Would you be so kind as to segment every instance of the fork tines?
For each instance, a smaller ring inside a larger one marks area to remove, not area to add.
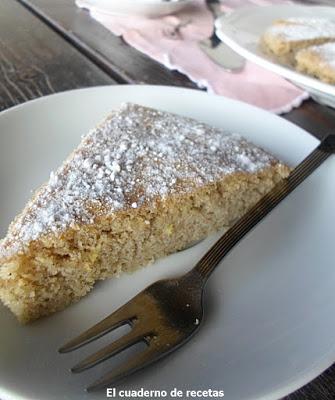
[[[74,339],[70,341],[59,349],[59,353],[66,353],[77,349],[101,337],[115,329],[126,324],[131,326],[131,331],[118,339],[89,356],[74,366],[70,371],[77,373],[84,371],[110,358],[140,342],[144,342],[147,347],[131,357],[125,362],[108,373],[87,388],[88,391],[93,391],[114,383],[141,368],[157,360],[169,351],[169,341],[172,337],[178,339],[178,335],[175,335],[173,330],[168,327],[155,298],[147,288],[126,304],[106,318]],[[162,323],[157,327],[157,321]],[[159,335],[160,330],[165,333]]]

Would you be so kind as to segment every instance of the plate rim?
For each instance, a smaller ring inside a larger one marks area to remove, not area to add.
[[[114,16],[145,16],[152,18],[163,16],[175,13],[192,4],[193,0],[180,0],[173,2],[169,2],[142,0],[136,4],[131,4],[131,0],[124,0],[121,5],[118,6],[119,1],[112,0],[109,5],[103,0],[100,2],[105,3],[106,7],[102,4],[96,4],[92,3],[92,0],[75,0],[81,8],[85,8],[90,7],[90,11],[96,11],[102,14]],[[131,9],[135,6],[135,10]]]
[[[266,110],[258,106],[248,103],[238,99],[229,98],[229,97],[201,90],[197,88],[192,88],[168,85],[142,84],[115,84],[113,85],[102,85],[85,87],[63,90],[38,97],[29,100],[9,107],[3,110],[0,110],[0,118],[8,115],[21,109],[22,108],[29,107],[38,103],[51,100],[57,97],[66,96],[72,93],[84,92],[94,90],[112,90],[115,88],[126,88],[133,89],[138,88],[158,90],[164,90],[196,93],[201,96],[207,97],[208,96],[221,99],[233,103],[237,104],[241,107],[244,107],[255,110],[264,114],[265,115],[269,115],[281,123],[289,126],[293,126],[300,131],[301,134],[307,134],[309,138],[315,140],[316,146],[321,140],[306,129],[277,114],[277,113]]]
[[[78,93],[83,91],[88,92],[94,90],[111,90],[124,87],[131,88],[138,90],[154,88],[156,90],[166,90],[186,92],[195,91],[201,96],[213,96],[218,98],[222,98],[226,101],[244,106],[251,110],[253,109],[266,114],[270,114],[272,118],[277,119],[282,124],[287,124],[299,129],[304,134],[313,138],[317,143],[319,140],[306,130],[291,122],[277,115],[253,105],[237,100],[200,91],[196,89],[159,85],[104,85],[102,86],[95,86],[64,91],[44,96],[16,105],[0,112],[0,119],[27,107],[43,102],[47,101],[56,97],[69,96],[74,92]],[[312,365],[305,373],[284,385],[273,389],[271,393],[260,395],[256,400],[276,400],[297,390],[317,377],[334,363],[335,359],[335,347],[333,348],[318,361],[317,367]],[[5,400],[13,399],[12,395],[7,391],[3,391],[0,378],[0,395]],[[23,397],[19,395],[17,398],[28,400],[28,397]]]
[[[214,23],[215,27],[215,31],[220,40],[229,46],[237,53],[246,59],[285,78],[289,80],[294,84],[294,82],[300,83],[308,88],[320,91],[323,94],[334,96],[335,100],[335,87],[322,81],[289,68],[273,61],[272,61],[264,55],[264,57],[251,51],[227,33],[224,27],[225,25],[230,23],[229,20],[232,16],[236,17],[241,13],[247,13],[261,10],[264,8],[268,9],[275,8],[287,8],[287,7],[308,9],[313,8],[331,9],[335,12],[335,7],[316,5],[292,5],[282,4],[280,5],[270,5],[262,7],[253,5],[251,6],[245,6],[221,16],[216,19]]]

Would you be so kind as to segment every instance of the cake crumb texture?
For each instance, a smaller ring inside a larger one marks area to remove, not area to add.
[[[263,49],[266,53],[271,54],[278,58],[279,61],[290,64],[295,64],[295,52],[308,46],[321,44],[335,41],[335,23],[326,18],[318,18],[298,17],[296,18],[291,18],[275,20],[271,26],[266,30],[262,36],[261,43]]]
[[[297,68],[299,71],[308,74],[317,78],[327,83],[335,84],[335,43],[327,43],[322,45],[316,46],[312,46],[305,49],[301,50],[296,54]]]
[[[10,225],[7,235],[0,243],[0,298],[23,323],[27,322],[63,309],[89,292],[97,281],[135,270],[159,258],[185,248],[191,242],[202,239],[215,230],[228,226],[241,216],[281,179],[289,174],[289,169],[268,153],[237,135],[228,133],[191,119],[133,104],[126,104],[113,112],[99,125],[85,136],[79,146],[41,188],[37,190],[25,208]]]

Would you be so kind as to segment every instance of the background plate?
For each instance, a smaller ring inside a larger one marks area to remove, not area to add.
[[[207,312],[203,328],[190,343],[166,359],[127,380],[120,388],[170,389],[223,389],[227,400],[276,399],[296,389],[320,373],[335,361],[335,275],[333,251],[335,233],[334,222],[335,189],[334,185],[335,161],[332,157],[287,199],[228,256],[208,284],[206,299]],[[31,190],[48,178],[49,172],[57,166],[80,140],[80,136],[97,123],[107,112],[127,100],[189,116],[242,134],[292,165],[296,164],[317,145],[318,141],[301,129],[281,118],[246,104],[192,90],[163,87],[133,86],[114,86],[84,89],[55,95],[27,103],[0,114],[0,234],[4,235],[8,223],[28,199]],[[133,274],[98,284],[91,294],[66,310],[28,326],[20,326],[8,310],[0,305],[0,399],[5,400],[20,399],[49,400],[106,399],[105,391],[88,395],[83,388],[111,366],[112,360],[82,374],[71,375],[68,368],[98,345],[94,344],[81,352],[60,356],[56,349],[67,340],[101,319],[156,279],[173,275],[189,269],[215,240],[214,236],[191,249],[171,256]]]
[[[300,73],[289,67],[279,64],[270,56],[266,54],[260,49],[259,42],[261,36],[274,20],[282,18],[299,17],[329,18],[335,22],[335,7],[317,6],[283,5],[275,5],[262,7],[254,6],[241,8],[231,13],[225,15],[217,19],[215,24],[218,37],[238,53],[247,59],[288,79],[302,87],[312,95],[314,99],[322,103],[335,107],[335,86],[323,82],[307,75]]]
[[[173,1],[153,0],[121,0],[123,1],[115,0],[77,0],[77,4],[81,7],[88,8],[91,10],[95,10],[106,14],[115,15],[136,15],[150,17],[159,17],[178,12],[192,4],[193,0],[177,0]]]

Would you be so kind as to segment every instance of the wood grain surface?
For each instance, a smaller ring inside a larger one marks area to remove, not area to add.
[[[94,21],[87,12],[75,6],[74,0],[34,0],[20,2],[31,9],[48,24],[60,34],[62,35],[87,56],[99,65],[103,69],[120,82],[127,83],[139,83],[167,85],[175,85],[187,87],[197,87],[192,83],[184,76],[174,71],[170,71],[156,61],[149,60],[147,56],[127,45],[122,38],[115,36],[102,26]]]
[[[0,0],[0,110],[13,106],[34,98],[61,91],[80,87],[116,83],[113,79],[91,62],[76,49],[64,40],[18,3],[12,0]]]
[[[76,7],[73,0],[0,0],[0,110],[40,96],[65,90],[96,85],[120,83],[139,83],[171,85],[187,87],[196,87],[185,76],[169,70],[130,47],[120,38],[114,36],[99,24],[89,17],[88,13]],[[283,116],[320,138],[329,132],[335,132],[335,110],[318,104],[311,100],[304,103],[303,106]],[[312,382],[296,392],[285,398],[285,400],[335,400],[335,365]],[[306,0],[307,3],[335,4],[334,0]]]
[[[27,7],[53,29],[68,40],[108,73],[120,82],[170,85],[188,87],[197,87],[187,77],[175,71],[171,71],[129,46],[120,38],[115,36],[102,26],[89,17],[88,12],[75,6],[74,0],[18,0]],[[335,131],[335,110],[322,106],[311,100],[306,102],[300,107],[284,117],[309,131],[319,138],[323,137],[331,130]],[[309,0],[309,3],[316,3],[316,0]],[[324,5],[331,0],[323,0]]]

